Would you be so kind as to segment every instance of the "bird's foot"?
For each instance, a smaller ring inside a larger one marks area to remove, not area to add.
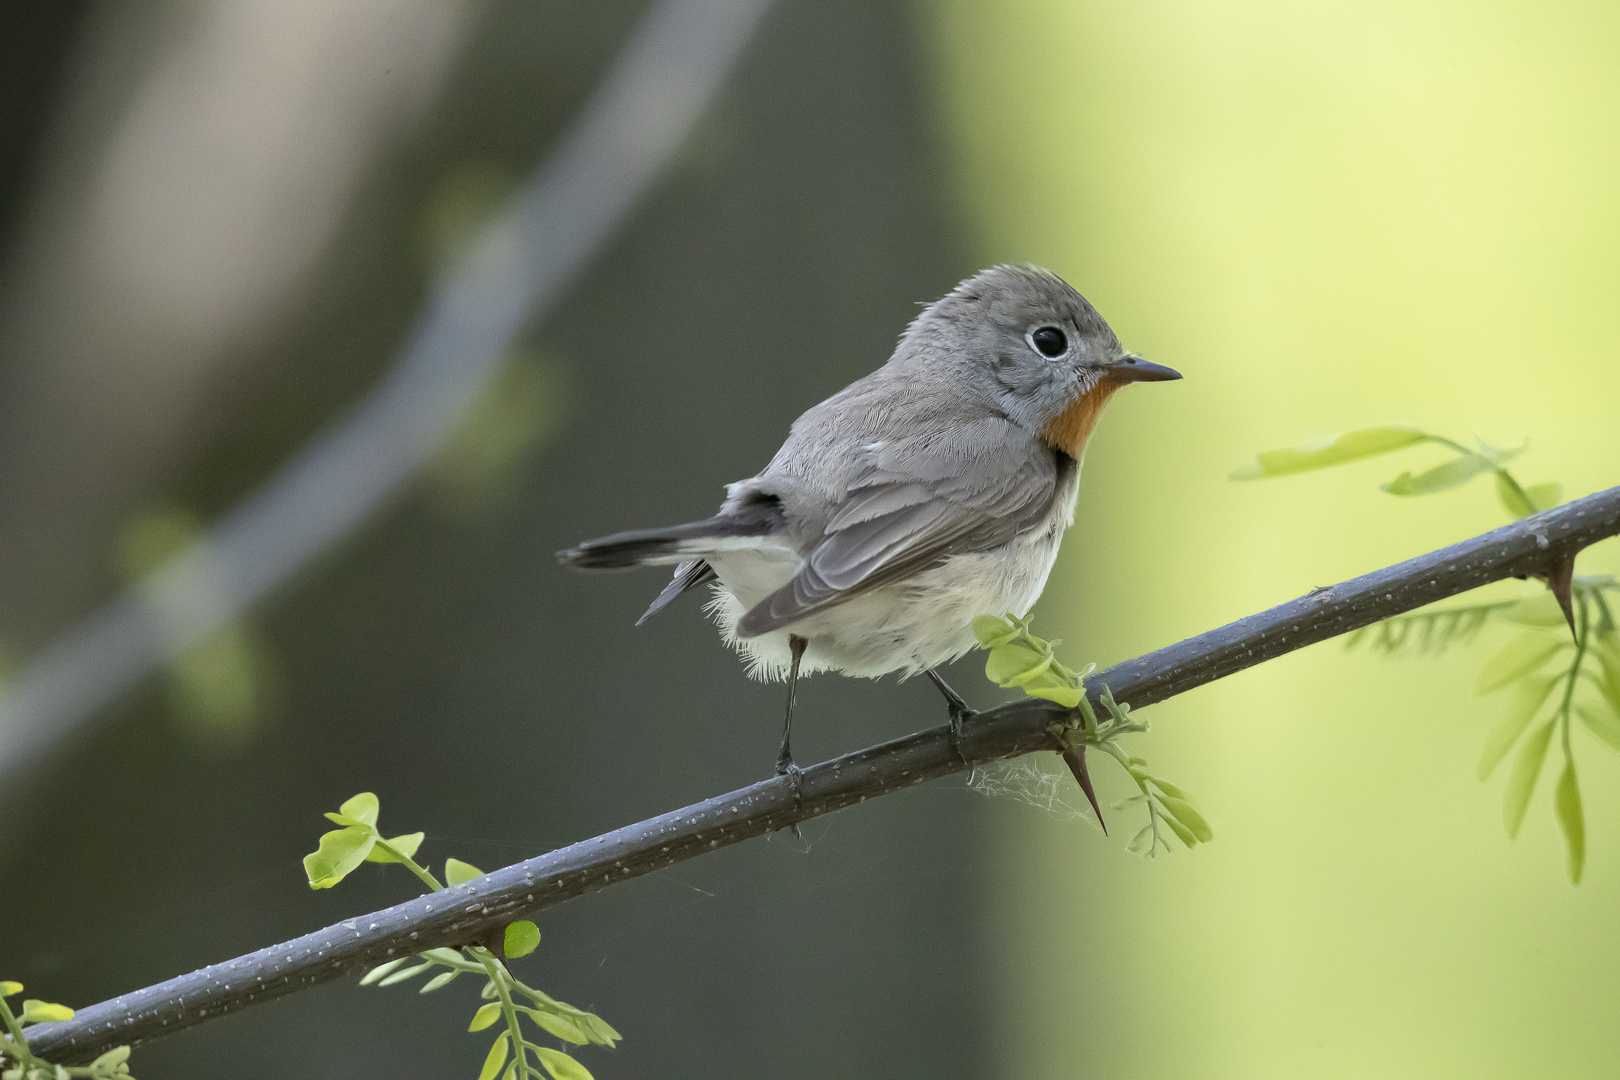
[[[795,763],[791,755],[784,750],[783,754],[778,758],[775,768],[775,775],[789,777],[793,788],[795,804],[801,806],[803,801],[802,784],[803,770]],[[802,839],[798,825],[795,821],[790,827],[795,837]]]
[[[958,694],[934,670],[929,669],[926,673],[945,698],[949,715],[950,741],[952,749],[961,762],[970,768],[969,785],[976,780],[976,765],[966,757],[963,748],[964,721],[977,716],[978,712],[970,707],[962,697]]]

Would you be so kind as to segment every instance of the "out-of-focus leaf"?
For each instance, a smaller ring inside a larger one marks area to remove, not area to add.
[[[1620,750],[1620,715],[1604,710],[1577,705],[1574,710],[1589,730],[1595,735],[1615,749]]]
[[[1583,811],[1574,765],[1572,761],[1566,763],[1556,789],[1555,798],[1555,813],[1566,843],[1567,867],[1571,883],[1579,885],[1584,868],[1585,838]]]
[[[1497,616],[1506,621],[1526,626],[1552,627],[1565,625],[1565,619],[1556,599],[1549,590],[1528,597],[1496,611]]]
[[[350,827],[325,833],[321,837],[317,851],[304,857],[303,863],[311,889],[331,888],[365,861],[375,842],[375,832],[358,826]]]
[[[1526,487],[1525,492],[1537,512],[1548,510],[1560,505],[1562,501],[1563,489],[1562,484],[1557,482],[1547,482]]]
[[[1213,838],[1212,830],[1200,813],[1188,801],[1167,794],[1160,797],[1159,802],[1175,820],[1185,826],[1200,843],[1209,843]]]
[[[532,921],[521,920],[508,924],[505,929],[503,944],[505,957],[510,959],[525,956],[534,951],[541,939],[540,931]]]
[[[1620,717],[1620,634],[1610,633],[1599,638],[1592,651],[1599,662],[1603,677],[1598,680],[1605,699],[1616,715]]]
[[[1229,477],[1235,481],[1280,476],[1331,466],[1388,452],[1423,441],[1429,436],[1419,429],[1401,426],[1385,426],[1361,429],[1294,447],[1262,451],[1253,462],[1234,471]]]
[[[464,961],[463,955],[456,949],[440,947],[421,951],[420,955],[426,959],[432,959],[445,964],[453,964]]]
[[[393,972],[381,980],[377,985],[381,987],[385,987],[409,980],[434,966],[431,962],[425,962]]]
[[[1526,501],[1504,473],[1498,472],[1496,476],[1496,487],[1500,502],[1512,517],[1522,518],[1537,512],[1534,505]]]
[[[1528,439],[1516,447],[1504,448],[1496,447],[1486,443],[1482,440],[1478,440],[1480,447],[1479,453],[1497,465],[1501,465],[1521,455],[1529,446]]]
[[[104,1072],[110,1072],[129,1059],[131,1052],[131,1046],[123,1045],[109,1050],[96,1058],[90,1065],[90,1069]]]
[[[437,990],[453,981],[460,973],[459,971],[451,970],[442,972],[426,982],[419,990],[419,994],[426,994]]]
[[[373,984],[413,958],[408,956],[388,961],[374,967],[367,971],[360,981],[360,985],[365,986]]]
[[[497,1001],[481,1006],[476,1012],[467,1030],[473,1032],[485,1029],[495,1023],[501,1017],[502,1009],[502,1004]]]
[[[555,1080],[593,1080],[592,1074],[582,1065],[567,1054],[547,1047],[536,1047],[535,1052],[543,1065]]]
[[[584,1024],[589,1027],[596,1041],[610,1047],[623,1038],[619,1032],[604,1020],[593,1013],[585,1013],[581,1018]]]
[[[537,1024],[551,1034],[575,1045],[587,1045],[593,1040],[568,1018],[536,1009],[526,1010]]]
[[[168,689],[176,720],[196,739],[218,750],[235,751],[244,747],[255,731],[265,710],[266,676],[271,666],[266,648],[243,622],[237,621],[222,626],[203,637],[169,663],[167,670]]]
[[[1550,693],[1558,679],[1550,676],[1534,676],[1525,679],[1516,687],[1501,717],[1488,734],[1482,749],[1477,769],[1478,779],[1485,782],[1523,734]]]
[[[8,997],[24,991],[24,984],[9,980],[4,980],[0,982],[0,997]]]
[[[1471,480],[1480,473],[1492,469],[1492,463],[1482,455],[1469,453],[1413,476],[1412,472],[1404,472],[1393,481],[1381,486],[1383,491],[1400,496],[1412,496],[1436,493],[1457,487]]]
[[[1187,847],[1191,849],[1197,845],[1198,839],[1189,828],[1168,813],[1161,813],[1160,818],[1183,843]]]
[[[1152,846],[1154,842],[1152,825],[1143,827],[1128,844],[1126,849],[1129,854],[1143,854]]]
[[[24,1002],[22,1012],[17,1018],[24,1023],[34,1023],[69,1020],[74,1016],[74,1010],[64,1005],[31,999]]]
[[[423,831],[394,837],[387,841],[407,857],[414,856],[425,836]],[[374,848],[367,856],[368,861],[380,863],[399,863],[401,860],[388,850],[379,846]]]
[[[509,1052],[510,1030],[503,1030],[499,1035],[489,1051],[479,1075],[479,1080],[495,1080],[505,1063]]]
[[[1476,679],[1474,690],[1475,695],[1494,692],[1538,670],[1568,643],[1558,636],[1528,629],[1512,639],[1484,665]]]
[[[454,858],[448,858],[445,864],[445,877],[447,886],[455,886],[481,876],[484,872],[469,864]]]
[[[381,805],[376,795],[369,792],[362,792],[352,797],[340,806],[339,813],[346,817],[372,826],[376,825]]]
[[[1556,722],[1550,719],[1527,738],[1517,753],[1504,796],[1503,820],[1509,837],[1516,838],[1541,771]]]

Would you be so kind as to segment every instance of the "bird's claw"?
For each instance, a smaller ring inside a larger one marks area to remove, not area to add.
[[[778,759],[775,769],[775,774],[780,777],[788,777],[792,785],[796,805],[802,805],[803,800],[802,787],[803,770],[795,763],[791,755],[785,754]],[[798,824],[794,822],[789,826],[796,839],[802,839]]]

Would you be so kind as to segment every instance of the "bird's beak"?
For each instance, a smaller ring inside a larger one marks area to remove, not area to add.
[[[1127,356],[1102,369],[1112,376],[1124,382],[1145,381],[1167,381],[1178,380],[1182,378],[1180,373],[1170,368],[1131,356]]]

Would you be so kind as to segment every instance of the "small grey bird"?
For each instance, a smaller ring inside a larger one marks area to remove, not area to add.
[[[1060,277],[1039,268],[1002,265],[968,278],[913,320],[886,364],[803,414],[769,465],[758,475],[729,485],[721,511],[711,518],[668,528],[618,533],[557,553],[562,563],[589,570],[674,563],[674,577],[642,617],[643,621],[690,588],[713,585],[707,609],[755,677],[790,681],[778,773],[797,773],[789,748],[797,676],[827,669],[862,677],[927,672],[946,696],[956,734],[969,709],[932,669],[965,654],[976,642],[970,624],[977,615],[1026,614],[1046,583],[1065,528],[1073,521],[1080,462],[1101,408],[1127,382],[1180,379],[1178,372],[1133,356],[1091,305]]]

